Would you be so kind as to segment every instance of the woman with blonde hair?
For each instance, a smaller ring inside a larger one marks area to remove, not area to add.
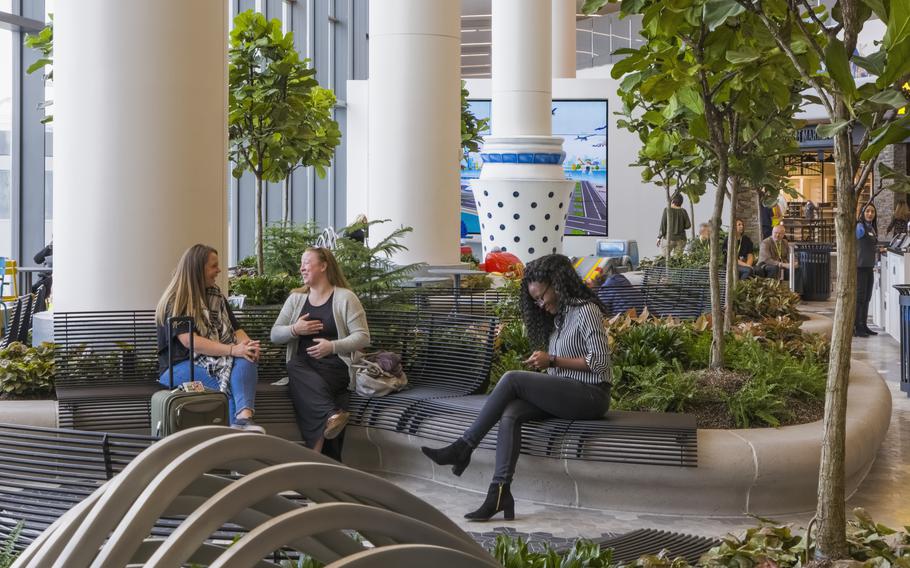
[[[369,344],[370,339],[364,307],[352,291],[330,249],[315,247],[306,250],[302,256],[300,270],[304,286],[292,291],[271,330],[271,342],[287,345],[286,357],[290,390],[300,432],[307,446],[340,461],[342,437],[328,445],[325,440],[333,440],[339,437],[347,423],[348,417],[349,390],[353,384],[352,365],[358,361],[361,355],[360,351]]]
[[[229,415],[232,427],[263,432],[253,421],[260,343],[251,339],[240,327],[227,301],[215,281],[220,271],[218,253],[214,248],[201,244],[196,244],[183,253],[171,280],[157,305],[159,381],[169,387],[168,356],[173,351],[175,385],[190,380],[190,364],[195,366],[195,380],[202,382],[206,388],[226,392],[229,402]],[[193,338],[195,353],[191,363],[188,349],[190,337],[190,330],[178,330],[169,345],[167,339],[168,318],[178,316],[191,317],[194,321]]]

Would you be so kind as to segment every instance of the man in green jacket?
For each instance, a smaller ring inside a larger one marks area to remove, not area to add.
[[[686,244],[686,231],[692,226],[687,212],[682,208],[683,198],[679,192],[672,197],[670,207],[665,208],[661,219],[660,230],[657,242],[657,246],[661,247],[661,241],[666,238],[666,243],[663,247],[664,254],[670,254],[677,250],[681,253],[683,252]]]

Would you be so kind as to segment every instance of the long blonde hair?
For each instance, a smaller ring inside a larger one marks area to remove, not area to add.
[[[311,252],[317,255],[320,261],[326,264],[326,276],[330,284],[335,287],[350,289],[350,286],[337,261],[330,249],[319,247],[309,247],[303,253]],[[309,286],[305,284],[303,286],[292,290],[292,292],[301,293],[309,293]]]
[[[217,254],[217,250],[204,244],[196,244],[186,250],[180,258],[171,280],[159,301],[156,310],[156,321],[160,324],[164,324],[167,316],[189,316],[194,318],[197,329],[205,329],[207,324],[204,318],[204,310],[207,309],[206,295],[205,266],[212,252]]]

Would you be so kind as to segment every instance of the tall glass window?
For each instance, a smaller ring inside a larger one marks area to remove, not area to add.
[[[12,227],[11,223],[12,195],[12,179],[13,111],[14,107],[13,94],[13,50],[14,32],[4,28],[0,27],[0,256],[7,257],[11,256],[12,250]],[[11,7],[12,0],[0,0],[0,11],[11,12]]]
[[[44,219],[44,239],[46,243],[51,242],[53,234],[53,133],[53,121],[45,125],[45,196]],[[45,23],[50,23],[50,15],[54,13],[55,0],[44,0],[45,8]],[[48,80],[45,84],[45,101],[54,101],[54,95],[53,82]],[[50,106],[45,112],[53,114],[54,107]]]

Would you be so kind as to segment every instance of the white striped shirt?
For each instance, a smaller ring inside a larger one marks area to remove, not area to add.
[[[611,366],[607,335],[602,312],[597,305],[589,301],[579,305],[566,307],[555,319],[555,327],[550,336],[548,353],[560,357],[574,358],[583,357],[590,370],[580,371],[557,367],[547,368],[547,374],[570,378],[589,384],[611,383]]]

